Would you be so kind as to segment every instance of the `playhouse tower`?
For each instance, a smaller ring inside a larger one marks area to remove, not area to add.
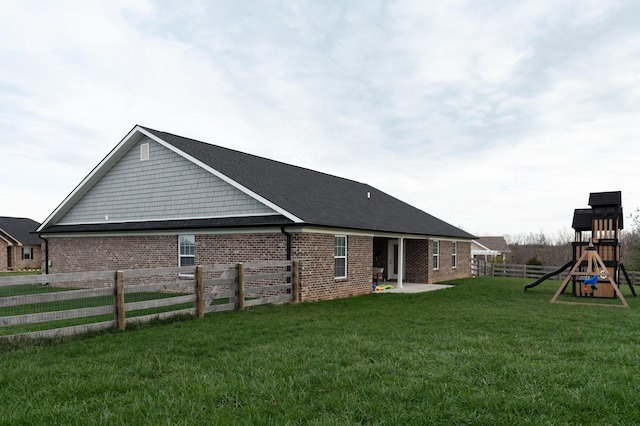
[[[601,264],[598,273],[603,278],[612,276],[614,283],[619,283],[618,275],[620,266],[620,232],[623,228],[623,213],[621,201],[621,190],[611,192],[599,192],[590,194],[588,204],[592,207],[587,209],[576,209],[574,213],[572,227],[575,231],[575,240],[573,244],[573,259],[575,263],[581,260],[579,265],[576,265],[578,271],[584,272],[589,270],[590,266],[586,262],[585,250],[595,250],[601,259],[606,271]],[[572,296],[612,298],[616,297],[613,286],[604,280],[596,288],[592,286],[584,286],[580,277],[574,276],[572,282]]]

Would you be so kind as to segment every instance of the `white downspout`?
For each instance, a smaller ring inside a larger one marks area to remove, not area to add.
[[[403,288],[404,264],[403,260],[404,256],[404,238],[400,236],[399,240],[398,249],[398,275],[397,280],[398,286],[399,288]]]

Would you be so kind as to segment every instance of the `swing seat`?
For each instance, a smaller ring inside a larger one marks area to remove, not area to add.
[[[586,284],[594,286],[597,285],[598,280],[599,276],[598,275],[594,275],[594,276],[587,278],[584,281],[585,286]]]

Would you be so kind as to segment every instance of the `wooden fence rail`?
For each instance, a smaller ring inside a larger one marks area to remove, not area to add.
[[[234,264],[107,271],[0,277],[0,294],[9,294],[0,298],[0,339],[33,338],[64,336],[116,327],[124,331],[127,323],[144,322],[180,314],[192,314],[201,318],[207,313],[231,310],[264,304],[292,301],[296,304],[299,300],[299,261],[277,261],[273,262],[255,262]],[[13,332],[10,327],[23,327],[39,323],[44,330]],[[55,321],[69,322],[79,320],[86,323],[56,327]],[[66,302],[80,305],[76,307],[59,305]],[[28,294],[20,294],[27,287]],[[105,321],[105,315],[113,318]]]
[[[560,266],[544,266],[516,264],[501,264],[488,262],[480,259],[472,259],[472,272],[474,276],[512,277],[517,278],[537,279],[558,269]],[[640,271],[628,271],[632,285],[636,285],[640,276]],[[558,274],[551,277],[553,279],[560,280],[564,280],[568,274],[570,267]],[[626,280],[621,272],[620,274],[619,281]]]

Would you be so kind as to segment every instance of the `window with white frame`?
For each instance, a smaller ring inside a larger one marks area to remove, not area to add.
[[[455,242],[452,242],[452,268],[456,268],[457,266],[457,242],[453,241]]]
[[[191,266],[195,265],[195,235],[179,235],[179,266]]]
[[[435,240],[433,242],[433,268],[434,270],[439,269],[439,241]]]
[[[347,277],[347,237],[343,235],[336,235],[334,238],[334,278],[343,278]]]

